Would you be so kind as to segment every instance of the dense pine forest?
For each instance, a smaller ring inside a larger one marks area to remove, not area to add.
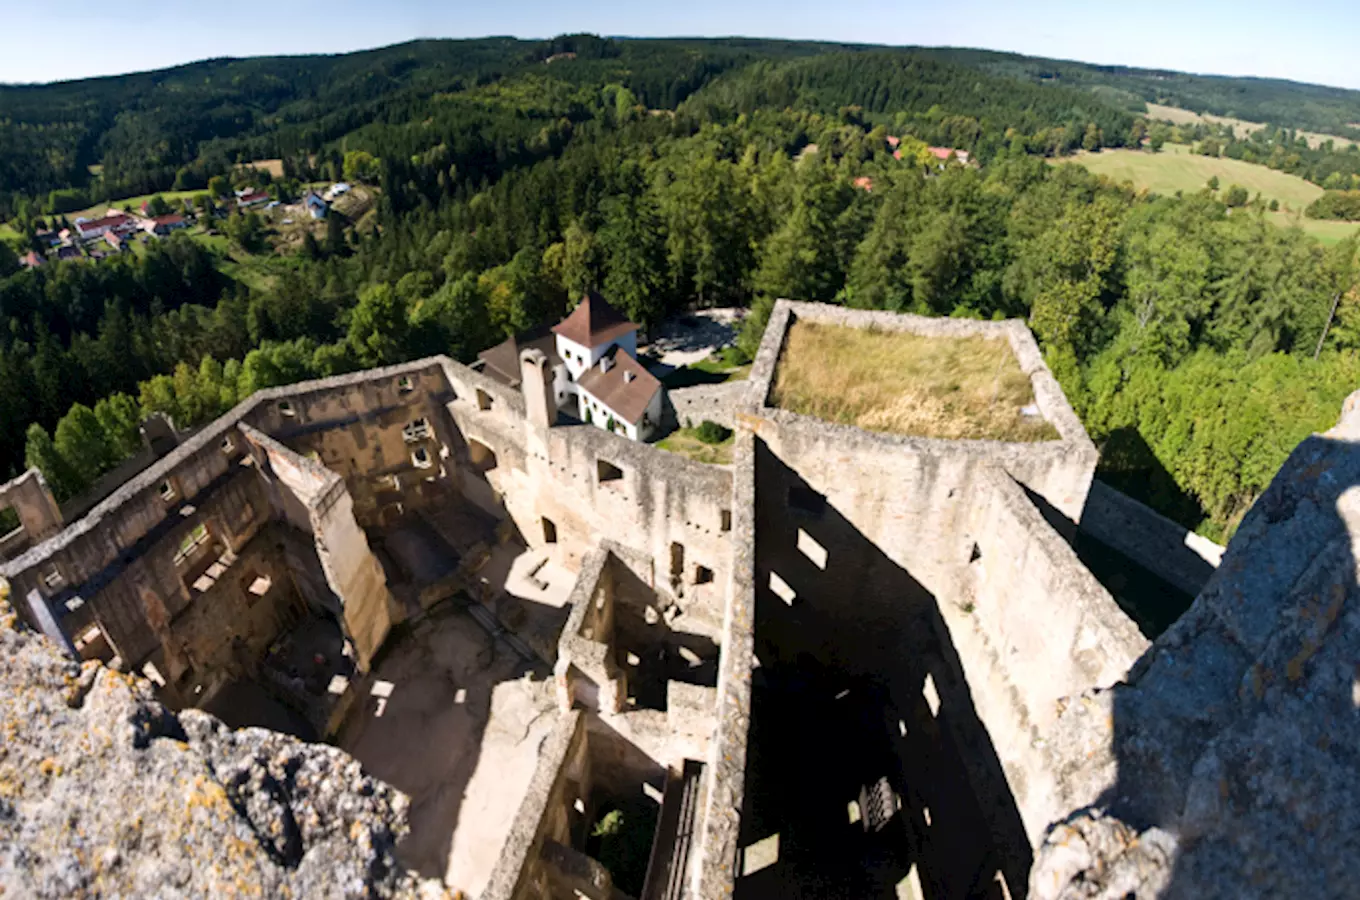
[[[38,464],[60,497],[74,496],[139,446],[138,419],[162,411],[183,428],[209,420],[258,388],[441,352],[466,360],[506,335],[564,313],[570,298],[597,288],[645,327],[691,306],[750,306],[739,347],[749,353],[776,296],[940,315],[1026,318],[1103,454],[1101,476],[1204,534],[1223,539],[1300,438],[1335,421],[1341,400],[1360,383],[1360,292],[1354,241],[1325,247],[1298,230],[1277,228],[1254,203],[1230,208],[1209,191],[1176,197],[1146,196],[1051,159],[1074,150],[1142,146],[1152,126],[1104,82],[1036,77],[964,51],[921,51],[746,40],[622,41],[573,36],[547,41],[422,42],[342,57],[213,61],[145,75],[0,90],[0,210],[16,220],[19,247],[0,246],[0,418],[0,476]],[[72,194],[85,202],[157,191],[207,189],[214,179],[268,177],[240,166],[264,158],[283,159],[286,183],[352,176],[378,198],[371,212],[297,248],[271,247],[258,222],[233,214],[212,241],[181,232],[133,254],[20,269],[16,255]],[[967,150],[971,164],[941,163],[926,146]]]

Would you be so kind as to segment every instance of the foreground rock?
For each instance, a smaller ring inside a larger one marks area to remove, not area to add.
[[[1219,568],[1189,611],[1154,644],[1121,685],[1088,693],[1068,705],[1050,739],[1058,757],[1076,762],[1061,775],[1064,786],[1087,805],[1050,830],[1036,856],[1028,894],[1031,900],[1149,897],[1355,897],[1360,877],[1360,756],[1360,480],[1360,398],[1353,394],[1336,429],[1302,442],[1244,519]]]
[[[259,729],[230,730],[213,717],[193,710],[175,715],[156,702],[147,683],[88,662],[82,669],[60,656],[46,640],[23,628],[0,599],[0,889],[0,895],[21,897],[326,897],[447,897],[439,883],[418,880],[395,862],[395,845],[406,829],[406,797],[368,774],[344,752]]]

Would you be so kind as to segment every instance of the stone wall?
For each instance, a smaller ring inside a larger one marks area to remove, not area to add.
[[[709,385],[700,385],[666,391],[669,407],[663,414],[663,422],[674,427],[697,426],[706,419],[728,428],[735,428],[735,411],[744,400],[750,385],[745,379]]]
[[[1083,531],[1192,596],[1200,591],[1219,564],[1224,551],[1223,547],[1163,516],[1141,503],[1099,481],[1093,481],[1079,527]]]
[[[1157,640],[1120,685],[1086,693],[1069,704],[1048,739],[1067,764],[1058,773],[1070,804],[1056,819],[1036,860],[1029,897],[1039,900],[1100,896],[1344,897],[1360,882],[1360,826],[1351,798],[1360,788],[1360,765],[1351,749],[1360,743],[1356,660],[1360,658],[1360,419],[1360,395],[1352,395],[1335,430],[1303,440],[1244,518],[1217,569],[1188,612]]]
[[[970,499],[972,518],[969,528],[976,549],[960,582],[964,590],[942,605],[943,616],[963,667],[974,706],[987,728],[1031,842],[1037,845],[1047,825],[1066,806],[1057,775],[1064,764],[1047,751],[1047,738],[1069,699],[1093,687],[1105,688],[1120,680],[1149,644],[1009,475],[994,467],[984,473]]]
[[[9,508],[13,509],[19,521],[18,528],[8,534],[0,535],[0,562],[19,555],[35,543],[42,541],[60,529],[63,520],[59,509],[41,473],[33,468],[0,486],[0,509]]]
[[[366,536],[354,517],[352,501],[340,476],[319,463],[298,454],[253,428],[243,425],[240,430],[252,448],[258,467],[272,475],[280,490],[291,493],[306,509],[319,560],[329,588],[338,600],[346,634],[353,642],[359,669],[366,672],[374,655],[382,645],[393,624],[401,619],[401,614],[388,588],[382,567],[369,548]]]

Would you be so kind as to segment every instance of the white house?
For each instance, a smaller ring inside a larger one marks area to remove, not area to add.
[[[556,407],[580,420],[635,440],[646,440],[661,422],[664,394],[663,385],[636,360],[638,328],[597,294],[590,292],[562,322],[510,338],[478,355],[481,371],[512,387],[520,387],[520,355],[526,349],[537,349],[547,355],[553,376],[552,391]]]
[[[639,441],[648,438],[661,420],[663,393],[661,383],[637,361],[637,325],[630,321],[594,292],[587,294],[567,318],[551,329],[556,336],[556,351],[564,366],[567,378],[559,405],[575,396],[578,419]]]

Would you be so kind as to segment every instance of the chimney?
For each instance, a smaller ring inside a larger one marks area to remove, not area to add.
[[[635,378],[635,374],[631,371],[625,371],[623,376],[625,383],[630,383]]]
[[[540,349],[527,349],[520,354],[521,372],[521,388],[524,398],[528,420],[535,426],[547,429],[556,423],[557,409],[553,383],[553,374],[545,355]]]
[[[600,358],[600,370],[602,374],[607,373],[613,364],[612,358],[606,355]]]

